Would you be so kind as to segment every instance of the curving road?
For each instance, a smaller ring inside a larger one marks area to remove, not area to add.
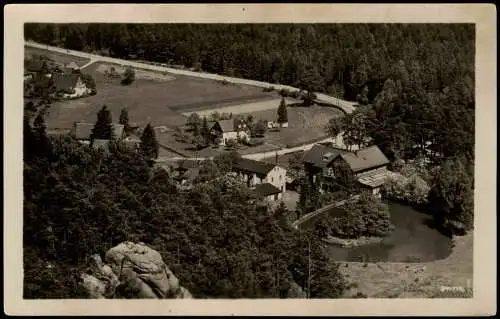
[[[174,74],[196,77],[221,81],[225,80],[231,83],[241,84],[262,87],[268,87],[272,86],[278,90],[285,89],[294,91],[299,89],[290,86],[270,83],[246,79],[224,76],[216,74],[204,73],[178,69],[155,65],[127,60],[108,57],[72,50],[55,47],[30,41],[26,41],[25,46],[31,47],[74,56],[90,59],[90,62],[83,66],[82,69],[98,61],[118,64],[122,65],[131,66],[136,68],[164,72],[168,72]],[[316,93],[317,98],[317,102],[331,105],[339,108],[346,113],[352,113],[356,107],[354,102],[347,101],[320,93]]]
[[[127,60],[113,58],[72,50],[65,49],[42,44],[31,41],[26,41],[25,46],[31,47],[74,56],[91,59],[90,61],[82,67],[82,69],[96,62],[106,62],[135,67],[136,68],[170,73],[175,74],[195,77],[222,81],[223,80],[233,83],[262,87],[268,87],[272,86],[278,90],[285,89],[294,91],[300,89],[285,85],[273,84],[259,81],[223,76],[216,74],[204,73],[178,69]],[[319,141],[291,148],[285,148],[275,151],[271,151],[251,154],[241,155],[245,158],[257,160],[277,155],[282,155],[299,151],[305,151],[311,149],[314,144],[325,142],[335,142],[334,138],[329,137]],[[355,109],[355,103],[343,100],[320,93],[316,93],[318,102],[332,105],[338,107],[346,113],[352,113]],[[168,160],[191,159],[203,160],[207,158],[193,158],[175,157]],[[167,160],[160,158],[156,161],[161,162]]]

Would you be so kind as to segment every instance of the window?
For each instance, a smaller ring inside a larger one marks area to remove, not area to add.
[[[275,182],[274,181],[274,178],[272,176],[271,178],[271,183]]]
[[[329,167],[328,170],[328,174],[327,172],[328,176],[332,176],[333,177],[334,176],[334,172],[332,167]]]

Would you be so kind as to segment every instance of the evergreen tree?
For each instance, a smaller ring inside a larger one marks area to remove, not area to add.
[[[46,131],[46,127],[44,119],[42,113],[39,113],[35,119],[33,125],[34,140],[35,144],[34,146],[37,154],[40,156],[47,156],[50,152],[51,147],[50,146],[50,141],[48,138]]]
[[[97,116],[97,120],[92,130],[91,137],[91,141],[97,139],[101,139],[110,140],[113,138],[112,119],[111,113],[105,104],[98,113]]]
[[[202,126],[200,131],[200,135],[206,144],[209,140],[210,136],[210,130],[208,125],[208,121],[206,116],[204,116],[202,122]]]
[[[282,96],[280,104],[278,108],[277,115],[278,115],[277,122],[280,123],[287,123],[288,121],[287,107],[284,96],[283,98]]]
[[[30,161],[33,157],[36,145],[37,145],[34,132],[33,131],[30,122],[29,118],[25,113],[23,121],[23,157],[25,162],[26,162]]]
[[[129,119],[128,112],[126,108],[123,108],[121,111],[119,118],[119,123],[123,125],[124,125],[124,129],[126,134],[127,134],[130,132]]]
[[[153,128],[149,122],[143,132],[141,137],[140,152],[143,156],[149,160],[155,159],[158,157],[159,149],[159,145],[156,139],[155,133]]]

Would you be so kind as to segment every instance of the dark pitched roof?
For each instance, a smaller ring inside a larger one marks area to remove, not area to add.
[[[76,74],[54,73],[52,77],[55,88],[57,91],[64,90],[72,89],[75,87],[80,75]]]
[[[322,168],[326,167],[328,163],[330,163],[336,156],[345,153],[349,152],[344,150],[334,148],[319,144],[315,144],[310,150],[305,153],[303,158],[303,162],[307,163],[312,164],[317,167]]]
[[[230,120],[221,120],[217,121],[214,125],[219,125],[220,129],[221,127],[222,132],[230,132],[235,131],[234,126],[234,120],[232,119],[228,119]]]
[[[267,175],[276,165],[269,163],[254,160],[243,158],[239,158],[233,165],[233,169],[235,170],[247,172],[254,173],[261,175]]]
[[[76,122],[74,125],[73,133],[76,139],[81,140],[90,140],[90,138],[94,124],[89,123]],[[119,138],[124,135],[123,134],[124,130],[124,126],[125,125],[112,123],[112,127],[114,136],[115,138]]]
[[[342,158],[346,161],[354,172],[389,164],[389,160],[387,158],[377,146],[371,146],[354,152],[350,152],[341,154]]]
[[[282,191],[270,183],[264,183],[262,184],[257,184],[254,190],[255,194],[259,197],[263,197],[280,193]]]

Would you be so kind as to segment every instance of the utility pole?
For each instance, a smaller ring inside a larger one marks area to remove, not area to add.
[[[178,243],[177,246],[177,264],[180,265],[180,247]]]
[[[307,291],[307,298],[310,299],[310,290],[311,272],[311,247],[310,238],[308,238],[308,274]]]
[[[280,296],[280,290],[279,286],[280,288],[279,281],[279,254],[277,257],[277,289],[276,294],[277,292],[277,298],[281,297]]]

